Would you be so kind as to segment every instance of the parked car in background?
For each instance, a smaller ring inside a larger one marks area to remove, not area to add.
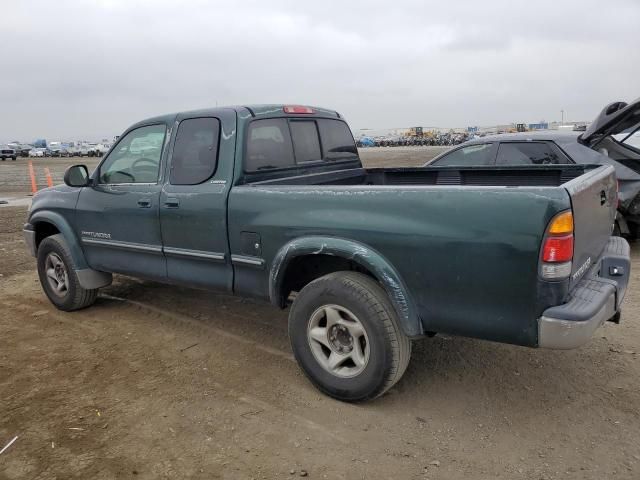
[[[44,157],[44,149],[40,148],[34,148],[30,150],[28,154],[29,157]]]
[[[110,146],[102,144],[103,143],[97,143],[99,144],[92,145],[92,147],[89,152],[89,156],[92,156],[101,157],[109,151]]]
[[[589,164],[612,165],[615,169],[619,187],[619,203],[614,226],[615,234],[637,238],[640,234],[640,99],[629,104],[617,102],[606,107],[586,131],[553,131],[529,132],[494,135],[468,141],[453,149],[443,153],[425,164],[429,166],[490,166],[521,165],[525,166],[571,164]]]
[[[0,158],[3,162],[7,159],[11,159],[11,160],[15,161],[17,157],[16,150],[8,146],[2,146],[4,147],[0,147]]]
[[[28,157],[29,155],[29,151],[34,148],[32,145],[25,144],[21,144],[16,150],[17,153],[22,157]]]

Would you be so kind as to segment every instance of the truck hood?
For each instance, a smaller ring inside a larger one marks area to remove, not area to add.
[[[589,147],[594,148],[601,140],[607,136],[621,133],[640,124],[640,97],[629,104],[622,102],[614,102],[606,106],[600,113],[583,134],[578,137],[579,142]]]

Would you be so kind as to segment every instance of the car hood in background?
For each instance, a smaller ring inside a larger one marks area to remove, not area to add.
[[[604,137],[621,133],[631,128],[640,124],[640,97],[629,104],[622,102],[615,102],[606,106],[586,130],[579,138],[580,142],[590,147],[597,145]]]

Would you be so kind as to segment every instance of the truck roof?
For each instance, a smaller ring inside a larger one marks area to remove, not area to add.
[[[239,115],[248,115],[252,117],[259,117],[263,116],[274,117],[283,117],[293,115],[302,115],[312,117],[325,117],[342,118],[337,111],[314,106],[287,104],[252,104],[250,105],[238,105],[213,107],[194,110],[177,112],[151,117],[135,123],[130,128],[152,123],[167,123],[173,120],[176,115],[203,116],[211,116],[224,110],[233,110]],[[289,106],[300,107],[311,109],[312,113],[296,114],[297,113],[289,114],[284,112],[284,108]]]

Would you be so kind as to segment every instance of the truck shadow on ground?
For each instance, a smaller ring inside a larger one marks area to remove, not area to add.
[[[616,404],[622,411],[638,416],[634,406],[640,404],[640,395],[632,387],[637,367],[631,364],[637,357],[622,346],[622,336],[618,326],[607,324],[597,332],[592,341],[580,349],[569,351],[554,351],[507,345],[466,338],[442,336],[414,341],[411,362],[403,379],[383,398],[362,406],[366,410],[384,410],[388,404],[419,414],[421,410],[457,415],[461,414],[518,417],[519,421],[538,418],[541,413],[559,412],[567,408],[596,403]],[[105,294],[157,309],[160,321],[189,322],[192,328],[214,329],[218,332],[224,332],[292,359],[287,336],[287,311],[281,311],[266,303],[202,291],[180,288],[118,276],[113,285],[105,290]],[[313,387],[301,376],[295,376],[295,366],[290,381],[313,396]],[[238,362],[255,360],[239,357]],[[112,301],[106,298],[99,303]],[[625,321],[636,321],[627,317]]]

